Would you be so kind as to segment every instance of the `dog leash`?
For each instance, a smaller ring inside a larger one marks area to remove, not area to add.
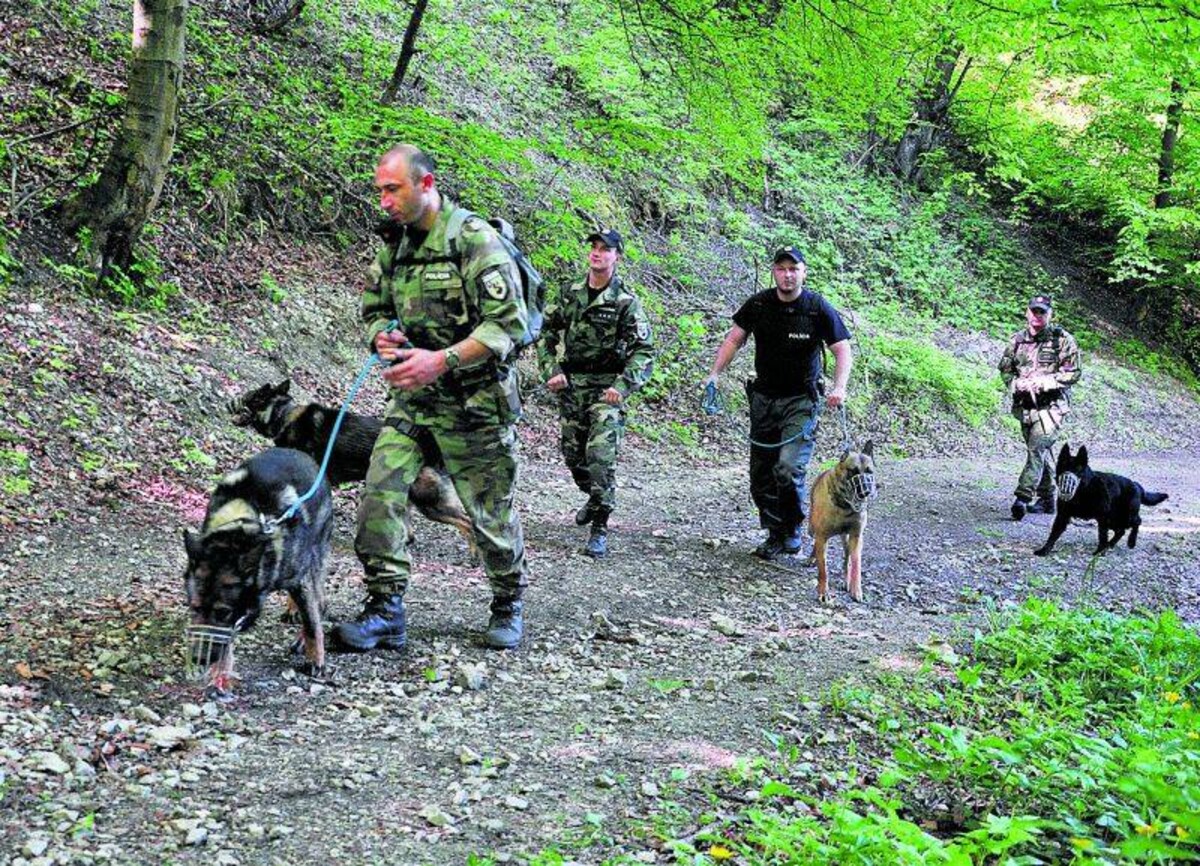
[[[318,473],[308,491],[295,501],[278,517],[264,521],[264,531],[268,534],[278,526],[293,518],[302,505],[316,494],[324,479],[334,446],[344,418],[350,405],[374,366],[383,363],[376,351],[365,361],[341,406],[330,435]],[[390,331],[398,326],[398,320],[394,320],[383,330]]]

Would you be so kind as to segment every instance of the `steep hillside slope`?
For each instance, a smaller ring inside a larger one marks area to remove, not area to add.
[[[293,374],[301,391],[336,404],[363,359],[355,328],[356,287],[371,250],[369,229],[376,215],[368,182],[375,155],[397,139],[415,140],[439,156],[446,188],[477,209],[513,217],[525,247],[556,284],[579,270],[582,237],[594,224],[618,224],[632,240],[624,269],[651,309],[661,353],[655,380],[635,406],[633,427],[659,447],[703,459],[702,441],[726,452],[742,436],[736,385],[729,388],[730,416],[703,425],[696,412],[697,386],[738,302],[766,280],[765,253],[780,242],[797,242],[809,251],[812,284],[852,319],[858,357],[850,407],[854,430],[899,454],[952,453],[1013,446],[993,365],[1030,292],[1050,290],[1063,297],[1058,315],[1086,347],[1088,372],[1077,391],[1076,436],[1120,450],[1192,445],[1190,391],[1151,370],[1173,369],[1169,360],[1089,311],[1093,286],[1052,272],[1053,252],[1030,254],[1022,227],[999,220],[963,177],[946,173],[929,193],[912,193],[844,158],[849,143],[774,101],[723,105],[672,86],[671,69],[641,54],[605,4],[433,4],[423,26],[410,84],[391,107],[377,104],[407,18],[387,3],[323,4],[269,38],[256,34],[235,6],[202,3],[191,6],[185,99],[172,171],[146,240],[141,276],[100,295],[74,263],[79,241],[58,234],[59,206],[94,173],[119,121],[128,9],[116,3],[28,5],[1,4],[8,44],[0,80],[10,192],[5,208],[3,376],[1,520],[41,522],[71,513],[69,502],[104,502],[164,483],[195,490],[253,445],[220,417],[224,400],[267,378]],[[764,158],[763,187],[743,161],[754,146]],[[357,405],[366,412],[379,404],[379,391],[368,389]],[[540,399],[529,367],[525,391]]]

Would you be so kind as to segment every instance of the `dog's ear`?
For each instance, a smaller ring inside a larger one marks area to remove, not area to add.
[[[189,561],[195,560],[200,554],[202,550],[200,534],[189,528],[184,530],[183,534],[185,546]]]
[[[288,396],[290,392],[291,378],[284,380],[274,387],[274,394],[277,396]]]
[[[861,449],[862,453],[868,456],[873,456],[873,440],[868,440]]]
[[[1088,456],[1086,446],[1080,446],[1079,450],[1076,452],[1075,459],[1077,465],[1083,467],[1088,466]]]
[[[1064,443],[1059,453],[1056,463],[1056,467],[1060,472],[1069,461],[1071,457],[1071,455],[1069,443]]]

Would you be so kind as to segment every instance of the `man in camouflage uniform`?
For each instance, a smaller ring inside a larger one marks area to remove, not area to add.
[[[542,371],[549,389],[558,394],[560,402],[562,454],[576,484],[589,498],[575,515],[576,525],[592,525],[584,553],[597,558],[607,555],[607,522],[616,502],[615,466],[625,424],[624,401],[647,382],[654,366],[650,324],[638,300],[615,271],[624,247],[620,233],[610,229],[593,233],[585,240],[591,244],[588,277],[569,286],[547,310],[543,332]]]
[[[387,220],[380,227],[385,243],[373,264],[361,308],[367,341],[386,365],[382,376],[391,387],[391,400],[382,431],[374,447],[359,512],[355,550],[365,569],[368,598],[360,616],[334,629],[335,644],[352,651],[403,647],[406,637],[403,598],[412,564],[408,549],[408,491],[424,461],[423,448],[439,451],[472,524],[493,594],[486,643],[499,650],[516,646],[522,634],[522,594],[528,580],[522,530],[513,502],[517,472],[515,424],[520,408],[512,351],[525,332],[528,317],[517,267],[493,228],[442,196],[436,187],[433,161],[413,145],[399,145],[382,156],[374,175]]]
[[[1027,514],[1051,514],[1055,513],[1056,485],[1052,449],[1069,408],[1069,390],[1081,377],[1079,350],[1075,339],[1060,326],[1051,324],[1052,304],[1048,295],[1038,295],[1030,300],[1026,313],[1027,326],[1010,339],[999,365],[999,371],[1012,396],[1012,413],[1020,421],[1027,452],[1026,461],[1017,485],[1011,511],[1012,519],[1019,521]]]

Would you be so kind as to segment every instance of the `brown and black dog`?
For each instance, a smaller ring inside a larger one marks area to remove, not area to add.
[[[844,546],[843,564],[848,592],[855,601],[862,602],[861,568],[862,536],[866,521],[866,504],[876,491],[872,441],[868,441],[860,451],[847,450],[836,466],[821,473],[814,482],[810,495],[810,531],[814,539],[813,555],[818,569],[818,599],[823,603],[828,601],[826,550],[829,539],[842,535]]]
[[[292,448],[305,452],[319,462],[323,459],[338,413],[337,409],[314,403],[298,403],[290,397],[290,378],[277,384],[265,384],[228,402],[227,409],[236,426],[249,426],[261,435],[271,438],[277,446]],[[419,439],[426,461],[409,491],[410,501],[427,519],[454,527],[463,535],[473,557],[477,554],[470,521],[433,445]],[[381,418],[346,412],[330,457],[327,476],[331,485],[365,480],[372,450],[383,425]]]
[[[318,467],[308,455],[292,449],[271,448],[251,458],[222,478],[211,495],[201,530],[184,532],[187,560],[185,587],[190,612],[189,651],[193,665],[209,668],[210,685],[223,692],[233,667],[233,637],[253,626],[260,614],[264,598],[272,592],[286,591],[299,613],[302,628],[297,645],[306,651],[308,672],[319,677],[325,670],[324,638],[321,623],[324,600],[324,577],[333,524],[333,507],[328,485],[322,482],[307,501],[298,502],[314,486]],[[297,512],[286,520],[281,519],[295,504]]]

